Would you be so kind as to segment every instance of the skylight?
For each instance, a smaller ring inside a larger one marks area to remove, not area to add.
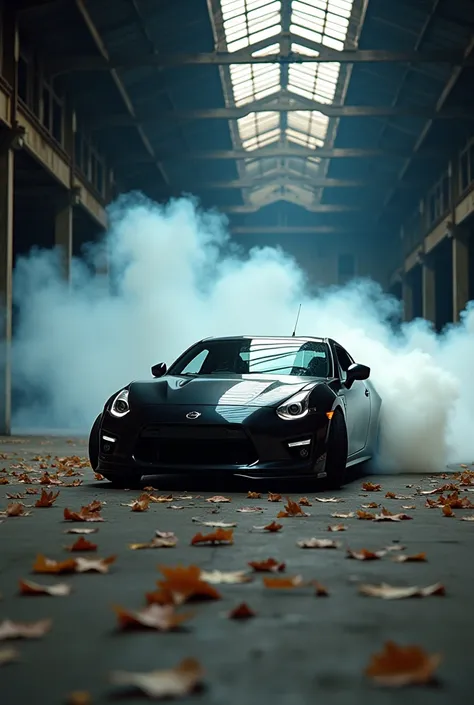
[[[242,148],[250,152],[270,144],[293,145],[316,150],[324,146],[329,126],[329,119],[319,111],[289,110],[286,115],[272,109],[272,100],[277,100],[283,91],[317,103],[330,104],[335,100],[340,72],[340,63],[290,63],[287,71],[283,72],[279,63],[257,64],[231,64],[229,70],[234,104],[239,107],[249,106],[249,113],[236,121]],[[249,51],[252,56],[278,55],[281,50],[280,37],[283,32],[291,34],[291,52],[317,56],[321,48],[325,47],[338,51],[344,49],[354,0],[220,0],[224,38],[228,52]],[[292,158],[278,160],[278,170],[286,171],[287,175],[314,176],[319,170],[320,158],[313,157],[306,160]],[[244,167],[249,176],[257,174],[262,176],[275,170],[275,158],[245,161]],[[268,102],[268,111],[257,113],[250,105],[259,101]],[[261,187],[254,190],[268,198],[268,190]],[[288,12],[282,13],[282,6],[289,8]]]

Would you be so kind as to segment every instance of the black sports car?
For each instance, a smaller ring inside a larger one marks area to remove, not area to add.
[[[343,483],[346,467],[371,459],[377,444],[381,400],[369,378],[370,370],[367,366],[355,363],[347,351],[332,339],[297,337],[242,337],[206,338],[186,350],[168,369],[164,363],[152,367],[153,380],[133,382],[109,398],[91,430],[89,442],[90,463],[94,469],[115,483],[130,486],[146,475],[177,473],[221,472],[252,479],[283,477],[326,477],[332,486],[338,487]]]

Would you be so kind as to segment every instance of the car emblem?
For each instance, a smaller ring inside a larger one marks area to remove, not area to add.
[[[193,411],[186,414],[186,418],[193,420],[196,419],[201,416],[201,413],[196,411]]]

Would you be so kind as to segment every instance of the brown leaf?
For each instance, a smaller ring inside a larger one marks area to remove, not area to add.
[[[97,481],[101,481],[105,480],[105,477],[100,473],[94,473],[95,478]]]
[[[70,585],[63,583],[59,583],[50,586],[42,585],[32,581],[24,580],[19,580],[19,587],[20,595],[25,596],[47,595],[52,596],[66,596],[70,594],[72,589]]]
[[[359,592],[364,595],[374,597],[378,597],[384,599],[401,599],[413,597],[443,596],[445,595],[445,589],[443,585],[439,583],[422,588],[416,586],[408,587],[397,587],[391,586],[385,583],[378,585],[363,584],[359,586]]]
[[[91,559],[80,557],[76,558],[76,573],[91,572],[98,572],[104,574],[109,573],[109,566],[115,562],[117,556],[110,556],[103,559],[94,558],[96,559]]]
[[[265,511],[264,508],[260,507],[256,506],[258,507],[242,507],[237,509],[236,511],[242,513],[262,513]]]
[[[59,491],[55,493],[52,491],[48,492],[47,490],[42,489],[40,498],[36,502],[34,506],[38,508],[43,507],[52,507],[54,503],[57,499],[60,493]]]
[[[164,548],[171,548],[176,546],[178,542],[177,537],[171,538],[161,538],[157,536],[150,541],[145,543],[133,543],[129,544],[129,548],[133,550],[149,549]]]
[[[73,691],[67,696],[66,701],[66,705],[92,705],[92,698],[89,692],[85,691]]]
[[[371,482],[364,482],[362,485],[362,489],[367,492],[368,491],[381,491],[381,485],[379,484],[375,484]]]
[[[68,521],[83,522],[101,522],[105,520],[100,515],[100,513],[102,506],[101,502],[93,502],[89,505],[83,506],[79,512],[70,511],[68,507],[64,509],[64,520]]]
[[[461,521],[474,522],[474,515],[470,515],[472,516],[461,517]]]
[[[6,498],[11,499],[22,499],[26,496],[25,495],[24,493],[13,493],[15,494],[10,493],[6,493]]]
[[[431,682],[442,658],[440,654],[428,654],[418,646],[401,647],[393,642],[387,642],[381,652],[372,656],[368,666],[365,671],[366,675],[380,685],[396,687],[418,684],[426,684]]]
[[[271,523],[263,527],[263,530],[270,532],[279,532],[283,527],[284,526],[274,521],[271,522]]]
[[[148,498],[140,498],[129,503],[122,503],[122,506],[126,506],[131,508],[131,511],[136,512],[143,512],[148,510],[150,501]]]
[[[298,502],[300,506],[312,506],[312,504],[307,497],[301,497]]]
[[[98,528],[94,527],[95,528],[71,528],[64,531],[64,533],[68,534],[85,535],[96,533],[98,532]]]
[[[176,667],[172,669],[151,671],[146,673],[137,673],[117,671],[110,674],[110,680],[113,685],[134,686],[151,698],[172,698],[183,697],[191,693],[198,688],[202,681],[204,673],[199,663],[194,659],[185,659]]]
[[[81,537],[72,544],[67,547],[66,546],[66,550],[73,552],[80,551],[96,551],[98,547],[97,544],[90,542],[82,537]]]
[[[406,510],[414,510],[416,509],[416,505],[402,505],[402,508]]]
[[[386,551],[377,551],[375,552],[364,549],[358,551],[354,551],[350,549],[347,549],[347,557],[353,559],[362,561],[375,560],[382,558],[386,553]]]
[[[25,505],[17,502],[18,503],[8,503],[6,511],[0,513],[3,515],[9,517],[25,517],[30,515],[31,513],[25,511]]]
[[[332,549],[339,548],[341,544],[336,541],[328,539],[323,539],[311,538],[309,539],[297,541],[297,545],[301,548],[316,549]]]
[[[147,498],[149,502],[156,503],[170,503],[174,501],[174,498],[172,494],[170,495],[162,495],[156,496],[152,494],[142,494],[140,498],[141,499]]]
[[[247,563],[257,572],[284,572],[286,565],[285,563],[280,563],[272,558],[270,558],[263,561],[251,561]]]
[[[76,559],[68,559],[64,561],[58,561],[48,558],[41,554],[38,554],[32,569],[33,573],[50,574],[73,573],[76,569]]]
[[[268,500],[266,501],[273,502],[278,502],[282,501],[282,497],[281,494],[268,492]]]
[[[327,530],[331,532],[339,532],[347,530],[347,527],[342,524],[337,524],[335,525],[328,525],[328,529]]]
[[[332,497],[330,498],[323,498],[315,497],[315,501],[322,503],[340,503],[346,501],[341,498]]]
[[[350,518],[354,518],[355,514],[354,512],[343,513],[341,512],[335,512],[330,515],[334,518],[346,519]]]
[[[10,648],[4,648],[0,650],[0,666],[6,665],[15,661],[19,660],[20,654],[16,649]]]
[[[0,485],[6,485],[10,484],[10,483],[7,477],[0,477]]]
[[[325,597],[329,596],[329,592],[326,587],[317,581],[313,580],[311,584],[315,587],[315,596],[321,597]]]
[[[250,582],[253,580],[246,571],[239,571],[223,572],[218,570],[214,570],[209,572],[202,571],[200,577],[203,580],[211,584],[237,584]]]
[[[384,513],[380,514],[376,514],[374,520],[374,521],[378,522],[385,521],[394,521],[396,522],[406,520],[412,520],[412,517],[404,513],[394,514],[387,514]]]
[[[217,529],[213,532],[205,535],[199,532],[193,537],[191,541],[191,545],[196,545],[204,543],[217,544],[233,544],[233,529],[226,530],[224,529]]]
[[[296,576],[288,577],[279,578],[281,577],[263,577],[263,582],[266,587],[272,589],[288,589],[298,587],[304,585],[304,581],[301,575]]]
[[[170,631],[179,628],[181,624],[191,619],[194,615],[189,613],[176,615],[174,606],[170,605],[161,606],[157,604],[152,604],[140,610],[136,611],[126,610],[120,606],[112,606],[118,618],[118,625],[120,629],[140,628],[144,627],[161,631]]]
[[[359,520],[372,520],[375,518],[375,514],[368,512],[359,510],[358,509],[357,514]]]
[[[52,623],[52,619],[44,619],[33,622],[14,622],[10,620],[5,620],[0,623],[0,641],[10,639],[27,638],[40,638],[46,634],[51,629]]]
[[[206,499],[207,502],[214,503],[226,503],[231,502],[231,499],[223,496],[219,496],[217,495]]]
[[[252,491],[248,491],[247,498],[250,499],[261,499],[261,493],[256,492]]]
[[[192,517],[192,521],[208,527],[215,528],[232,528],[237,526],[237,523],[233,522],[228,523],[224,522],[204,521],[196,517]]]
[[[300,505],[296,502],[287,497],[287,503],[285,506],[284,511],[280,511],[277,516],[277,518],[291,517],[304,516],[310,516],[304,512]]]
[[[371,503],[366,503],[361,505],[362,508],[365,509],[374,509],[379,507],[380,505],[376,502],[369,502]]]
[[[452,506],[446,505],[442,507],[442,512],[445,517],[449,517],[451,518],[455,517],[455,515],[451,507]]]
[[[221,599],[221,595],[213,586],[201,579],[201,569],[197,566],[192,566],[186,567],[180,566],[174,567],[164,566],[160,566],[160,570],[166,579],[157,582],[160,591],[159,598],[156,592],[147,594],[147,599],[150,603],[160,599],[167,599],[171,602],[178,604],[194,599]]]
[[[401,563],[404,562],[426,562],[427,560],[425,552],[413,555],[400,555],[393,557],[392,561]]]
[[[236,607],[228,613],[228,617],[232,619],[246,619],[251,618],[256,616],[255,612],[251,610],[245,602],[243,602]]]

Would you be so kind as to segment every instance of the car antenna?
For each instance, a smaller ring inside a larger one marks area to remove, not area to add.
[[[298,323],[301,309],[301,305],[300,303],[297,316],[293,333],[292,332],[292,337],[295,337]]]

